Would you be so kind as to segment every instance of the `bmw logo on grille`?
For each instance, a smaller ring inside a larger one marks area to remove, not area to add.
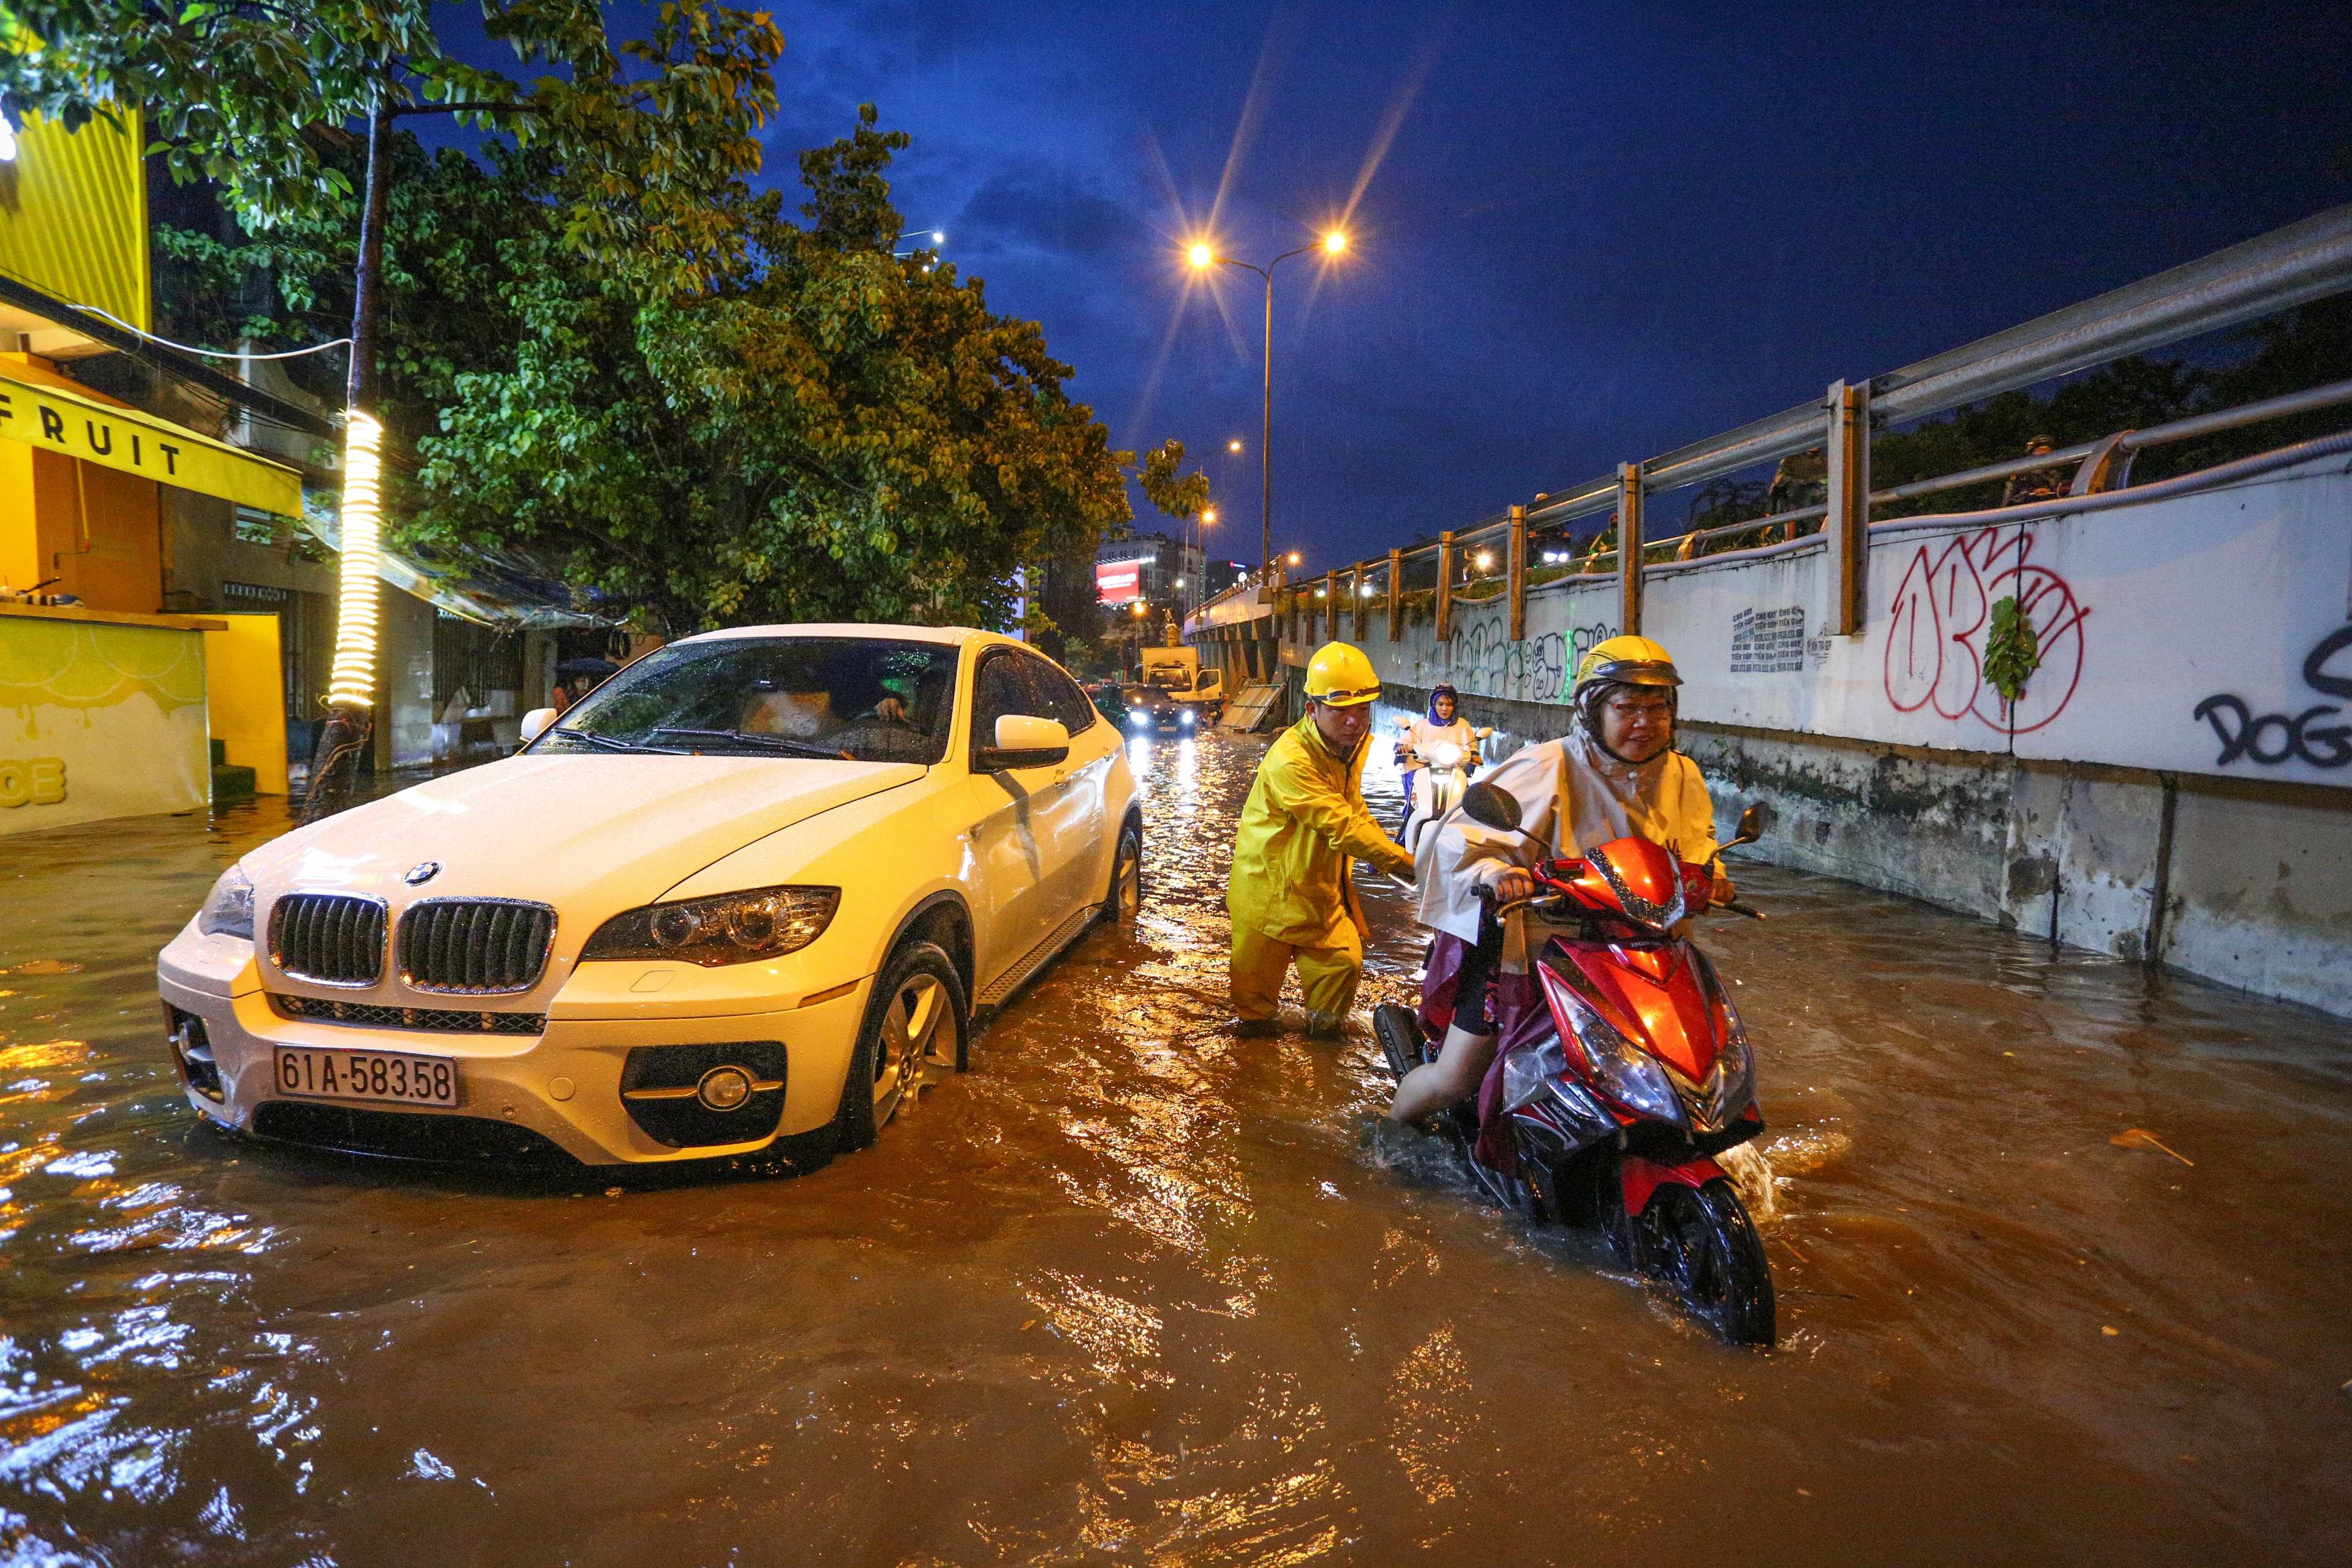
[[[435,861],[425,861],[418,864],[406,872],[404,880],[410,886],[422,885],[438,875],[443,868],[441,863]]]

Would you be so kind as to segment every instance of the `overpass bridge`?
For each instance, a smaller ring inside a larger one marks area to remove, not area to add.
[[[1706,770],[1727,818],[1748,799],[1773,803],[1778,825],[1759,849],[1771,859],[1897,891],[2063,942],[2352,1016],[2352,380],[2037,455],[1874,491],[1873,432],[2352,290],[2352,206],[2342,207],[1909,367],[1828,387],[1823,398],[1505,510],[1473,526],[1296,583],[1245,584],[1189,617],[1185,635],[1234,679],[1280,679],[1292,688],[1311,647],[1336,636],[1361,645],[1382,673],[1387,707],[1417,711],[1433,684],[1450,680],[1507,750],[1565,731],[1569,674],[1592,642],[1638,630],[1672,647],[1685,676],[1681,744]],[[1820,447],[1822,499],[1765,517],[1659,537],[1657,498]],[[2130,483],[2138,453],[2321,411],[2343,412],[2332,432],[2156,483]],[[1874,519],[1879,510],[2056,465],[2069,472],[2063,495],[2020,505]],[[2021,626],[2033,633],[2022,685],[1996,686],[1986,661]],[[1605,517],[1609,548],[1573,550],[1567,538]]]

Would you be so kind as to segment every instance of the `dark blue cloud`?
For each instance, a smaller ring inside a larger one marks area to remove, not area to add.
[[[1230,252],[1256,260],[1303,243],[1349,202],[1402,84],[1426,77],[1353,214],[1354,248],[1318,282],[1312,257],[1284,264],[1276,310],[1276,545],[1339,563],[1800,402],[1834,380],[1888,370],[2352,198],[2352,7],[2284,0],[2256,8],[2173,0],[1917,6],[1553,3],[1437,7],[1397,3],[1013,3],[793,5],[776,12],[789,40],[767,178],[790,184],[797,149],[845,133],[862,100],[914,138],[893,177],[909,227],[945,227],[949,259],[986,279],[993,308],[1034,318],[1120,443],[1185,438],[1220,485],[1235,554],[1255,554],[1260,294],[1246,273],[1221,279],[1222,313],[1177,260],[1179,239],[1213,214]]]

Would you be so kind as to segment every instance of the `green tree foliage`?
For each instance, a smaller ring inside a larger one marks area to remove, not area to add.
[[[2029,617],[2021,613],[2020,602],[2014,595],[1999,598],[1992,606],[1984,667],[1985,679],[2009,704],[2014,704],[2024,692],[2028,681],[2040,664],[2038,637]]]
[[[742,259],[693,298],[635,289],[624,270],[563,261],[564,239],[551,226],[502,242],[499,308],[517,323],[509,362],[458,374],[435,434],[420,438],[416,500],[405,536],[440,545],[541,543],[568,552],[573,579],[642,607],[649,626],[674,636],[715,626],[787,620],[906,620],[1003,625],[1011,615],[1015,568],[1084,548],[1127,519],[1122,464],[1100,423],[1063,391],[1071,369],[1050,357],[1038,325],[989,312],[982,285],[925,253],[896,258],[889,248],[902,227],[883,176],[904,135],[879,132],[870,105],[851,137],[803,155],[805,228],[783,218],[780,195],[736,190],[726,207],[747,238]]]
[[[554,153],[564,174],[541,194],[559,205],[562,240],[610,266],[631,265],[646,282],[692,293],[709,272],[738,262],[745,241],[714,197],[759,169],[758,129],[775,107],[772,67],[784,43],[767,15],[677,0],[659,5],[644,37],[614,39],[596,0],[484,0],[485,30],[538,74],[527,82],[472,67],[443,51],[424,0],[281,0],[267,5],[208,0],[171,7],[144,0],[0,0],[0,98],[71,127],[143,107],[158,154],[180,181],[212,180],[247,230],[260,234],[294,220],[331,220],[346,209],[355,184],[348,160],[334,156],[334,132],[376,110],[466,104],[461,116]]]
[[[1210,482],[1206,475],[1197,471],[1188,475],[1181,473],[1186,449],[1182,441],[1171,438],[1146,454],[1139,479],[1147,500],[1160,512],[1178,521],[1190,523],[1206,508],[1210,496]]]

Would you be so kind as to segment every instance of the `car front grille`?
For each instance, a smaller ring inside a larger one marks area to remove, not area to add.
[[[417,990],[478,994],[526,991],[538,982],[546,963],[555,927],[555,911],[545,904],[507,900],[425,900],[411,906],[403,916],[400,930],[400,962],[405,984]]]
[[[298,893],[279,897],[272,910],[269,930],[270,960],[284,974],[329,985],[362,987],[374,984],[381,978],[386,933],[386,906],[378,899],[340,894]]]
[[[271,1100],[258,1106],[252,1129],[256,1136],[351,1153],[459,1164],[549,1168],[560,1172],[578,1172],[582,1163],[547,1137],[534,1130],[487,1119],[442,1113],[385,1111],[312,1102]]]
[[[545,1031],[544,1014],[410,1007],[346,1002],[272,993],[268,1001],[281,1016],[395,1028],[536,1036]]]

